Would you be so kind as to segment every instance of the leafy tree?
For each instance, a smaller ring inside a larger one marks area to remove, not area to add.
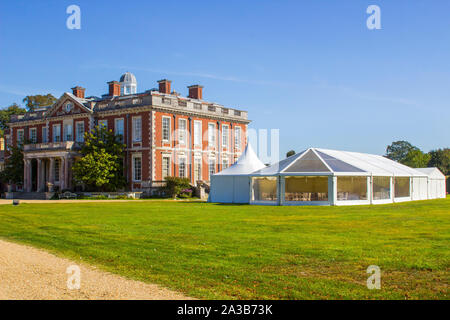
[[[75,182],[84,184],[90,190],[115,191],[126,185],[126,180],[123,174],[123,167],[124,149],[125,145],[120,142],[121,138],[115,135],[112,131],[105,128],[97,126],[92,132],[85,132],[85,142],[82,147],[80,152],[82,156],[72,167]]]
[[[429,152],[430,157],[430,161],[428,163],[428,167],[437,167],[442,173],[446,175],[450,175],[450,150],[449,148],[445,148],[443,149],[433,150]]]
[[[54,104],[58,99],[51,94],[46,94],[48,95],[34,95],[26,96],[23,100],[23,101],[28,109],[28,111],[34,111],[35,107],[49,106]]]
[[[11,184],[23,184],[24,175],[24,163],[23,148],[22,144],[17,146],[10,146],[10,156],[6,159],[5,164],[5,168],[0,174],[0,181]]]
[[[423,153],[421,150],[417,149],[411,149],[408,153],[405,158],[401,160],[401,163],[410,167],[415,168],[422,168],[427,167],[429,162],[431,158],[430,154],[426,153]]]
[[[166,187],[165,188],[166,194],[167,194],[172,197],[175,198],[181,194],[183,190],[184,190],[191,188],[189,179],[185,178],[173,177],[166,177],[165,179],[166,183]]]
[[[12,105],[7,108],[3,109],[0,109],[0,137],[2,137],[5,129],[8,127],[8,122],[9,124],[12,115],[17,115],[26,113],[26,109],[22,108],[14,102]]]
[[[293,150],[291,150],[287,152],[286,156],[287,158],[296,154],[297,153]]]
[[[385,157],[395,161],[400,162],[404,159],[405,159],[409,152],[414,149],[418,150],[418,148],[417,148],[406,141],[397,141],[395,142],[394,142],[386,148],[386,153]]]

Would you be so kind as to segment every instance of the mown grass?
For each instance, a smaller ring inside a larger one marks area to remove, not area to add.
[[[159,284],[197,298],[219,299],[448,299],[450,227],[450,198],[446,199],[374,206],[332,207],[283,207],[213,204],[190,202],[146,201],[115,203],[30,204],[0,206],[0,237],[46,249],[56,253],[130,278]],[[378,265],[382,272],[382,290],[369,290],[366,286],[368,265]]]

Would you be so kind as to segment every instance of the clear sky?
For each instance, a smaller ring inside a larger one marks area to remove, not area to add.
[[[19,0],[9,1],[1,0],[0,5],[0,106],[5,107],[14,102],[20,103],[25,95],[51,93],[58,97],[76,84],[87,88],[86,94],[100,96],[108,91],[106,81],[117,80],[124,71],[134,72],[138,81],[138,92],[156,87],[158,79],[167,78],[173,80],[172,88],[186,96],[188,84],[204,84],[204,99],[248,111],[252,129],[280,129],[281,154],[293,149],[299,151],[309,147],[320,147],[383,154],[387,145],[396,140],[407,140],[425,151],[441,147],[450,147],[450,1],[402,0],[391,1],[335,0],[285,1],[281,0],[173,1],[56,0],[50,1]],[[71,3],[81,7],[81,30],[68,30],[66,9]],[[381,8],[381,30],[368,30],[366,9],[373,3]]]

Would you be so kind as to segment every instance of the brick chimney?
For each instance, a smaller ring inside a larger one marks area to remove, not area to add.
[[[109,83],[108,81],[109,89],[109,96],[120,96],[121,94],[121,90],[120,83],[116,81],[110,81]]]
[[[188,86],[189,92],[188,98],[189,96],[189,98],[201,100],[202,98],[202,92],[203,86],[199,85],[191,85],[193,86]]]
[[[172,81],[165,79],[158,81],[159,87],[159,92],[161,93],[170,94],[171,92],[171,83]]]
[[[85,88],[79,87],[81,86],[77,86],[73,88],[72,87],[73,95],[76,96],[78,98],[84,99],[85,97]]]

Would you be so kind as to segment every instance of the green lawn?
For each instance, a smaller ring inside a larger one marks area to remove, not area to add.
[[[283,207],[224,205],[190,202],[149,201],[98,203],[4,205],[0,205],[0,238],[44,248],[63,256],[99,267],[130,278],[159,284],[197,298],[218,299],[420,299],[449,299],[448,288],[450,280],[450,198],[447,199],[374,206],[332,207]],[[369,265],[378,265],[382,272],[382,290],[368,290],[366,286],[366,270]]]

